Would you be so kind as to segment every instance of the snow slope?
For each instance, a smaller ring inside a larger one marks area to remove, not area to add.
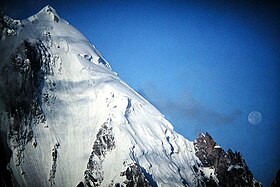
[[[201,162],[195,154],[193,142],[189,141],[174,131],[172,126],[159,111],[121,80],[98,51],[81,33],[60,17],[53,8],[47,6],[37,14],[21,21],[12,19],[4,16],[4,21],[7,25],[2,28],[0,62],[1,77],[0,86],[2,92],[1,101],[1,132],[7,135],[8,146],[12,153],[8,165],[12,173],[13,178],[12,182],[21,186],[83,186],[97,185],[106,186],[128,185],[131,181],[154,186],[196,186],[203,185],[204,177],[216,179],[213,168],[201,168]],[[135,170],[139,171],[138,178],[129,177],[129,171]],[[4,99],[8,95],[15,100],[11,101]],[[27,98],[23,101],[18,101],[19,98]],[[36,64],[40,63],[40,67],[36,68]]]

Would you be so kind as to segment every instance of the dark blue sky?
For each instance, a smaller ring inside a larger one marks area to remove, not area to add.
[[[17,1],[12,2],[5,1],[1,4],[11,17],[18,18],[25,18],[35,13],[48,4],[54,7],[60,15],[84,34],[99,50],[123,80],[157,107],[174,124],[175,130],[190,140],[194,140],[200,132],[209,132],[218,143],[225,149],[231,148],[242,153],[247,163],[257,179],[269,186],[277,171],[280,167],[280,88],[280,10],[279,5],[275,3],[232,1],[227,2],[219,1],[147,1],[81,1],[74,3],[59,1],[39,1],[35,3],[30,0],[24,3]],[[263,118],[260,124],[252,125],[248,122],[247,117],[250,111],[261,111]]]

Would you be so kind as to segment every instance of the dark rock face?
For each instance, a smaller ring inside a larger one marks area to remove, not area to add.
[[[14,20],[11,18],[5,15],[5,13],[0,9],[0,40],[2,40],[9,37],[10,36],[16,35],[22,27],[24,27],[19,20]]]
[[[6,126],[8,130],[8,137],[14,150],[16,153],[16,164],[20,166],[22,159],[23,153],[26,144],[32,140],[34,136],[32,129],[34,125],[44,121],[45,117],[41,109],[42,97],[42,89],[44,85],[44,77],[48,70],[43,68],[43,67],[48,61],[49,56],[41,51],[46,51],[42,43],[37,43],[33,44],[25,40],[11,55],[8,63],[3,66],[0,71],[0,79],[6,82],[2,82],[0,98],[4,106],[5,114],[8,118]],[[9,90],[9,93],[6,91]]]
[[[276,177],[273,181],[271,185],[271,187],[279,187],[280,185],[280,170],[278,170]]]
[[[47,47],[40,39],[30,41],[28,40],[23,40],[10,54],[7,61],[1,61],[0,66],[0,109],[1,107],[0,118],[1,126],[4,127],[3,132],[0,133],[1,145],[1,170],[0,177],[1,179],[0,186],[11,186],[10,178],[13,178],[12,173],[7,169],[7,165],[13,155],[17,166],[21,165],[26,144],[32,143],[33,147],[37,146],[36,136],[33,131],[33,129],[37,124],[45,121],[45,116],[41,106],[44,101],[48,100],[49,94],[45,91],[43,89],[46,84],[50,85],[50,82],[46,81],[47,77],[52,75],[51,70],[49,65],[51,61],[51,56],[48,51]],[[2,40],[6,38],[12,37],[21,31],[24,26],[20,21],[11,19],[2,12],[0,10],[0,39]],[[16,181],[12,181],[15,186]]]
[[[104,178],[104,172],[102,168],[103,161],[107,153],[111,151],[115,148],[115,140],[112,131],[113,129],[110,124],[110,118],[101,127],[96,135],[96,139],[94,143],[92,148],[92,152],[87,165],[87,169],[84,175],[84,182],[79,183],[78,186],[86,186],[91,187],[96,186],[100,186],[103,180],[109,180]],[[127,167],[126,171],[120,173],[120,176],[126,177],[126,181],[124,181],[124,184],[116,183],[111,182],[110,186],[120,187],[124,186],[131,187],[146,187],[151,186],[149,182],[146,178],[144,172],[140,166],[136,162]]]
[[[121,173],[121,176],[126,176],[126,179],[128,179],[124,182],[127,187],[147,187],[151,186],[148,181],[145,177],[145,176],[141,170],[141,167],[136,163],[135,163],[131,165],[125,171]]]
[[[6,164],[0,167],[4,169],[13,153],[17,167],[21,164],[26,144],[33,141],[33,146],[36,146],[37,142],[33,130],[34,126],[40,122],[44,122],[45,118],[41,106],[43,97],[42,92],[45,82],[45,77],[49,72],[48,64],[50,56],[45,47],[41,41],[31,42],[24,40],[10,55],[7,63],[2,63],[0,69],[0,98],[2,110],[1,113],[1,124],[5,129],[6,132],[1,133],[1,144],[5,145],[9,144],[12,150],[5,149],[1,154],[5,155]],[[7,171],[5,174],[7,177]]]
[[[5,136],[3,135],[2,134],[0,130],[0,153],[1,151],[0,158],[0,186],[12,186],[11,176],[11,172],[6,168],[7,164],[9,161],[12,154],[10,149],[9,149],[7,144],[3,137]]]
[[[102,169],[102,164],[105,157],[106,153],[114,149],[115,147],[115,142],[114,137],[112,131],[112,127],[109,127],[110,120],[103,124],[99,130],[99,131],[96,136],[96,139],[93,145],[92,152],[89,159],[87,166],[87,170],[85,172],[85,185],[88,186],[99,186],[104,179],[103,174],[104,176],[104,172]]]
[[[216,175],[219,181],[218,185],[212,182],[208,184],[205,180],[206,186],[210,186],[233,187],[258,187],[262,186],[261,183],[257,182],[254,178],[240,152],[232,152],[231,150],[225,151],[219,146],[207,132],[206,135],[200,134],[198,138],[194,143],[195,148],[196,152],[196,155],[200,160],[202,164],[202,167],[211,167],[215,169]]]
[[[57,143],[54,146],[53,150],[52,148],[52,167],[50,171],[49,177],[49,181],[51,186],[54,185],[55,185],[55,176],[57,164],[57,161],[58,149],[60,145],[61,144]]]

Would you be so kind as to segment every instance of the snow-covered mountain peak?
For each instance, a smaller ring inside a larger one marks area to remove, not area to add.
[[[198,140],[195,144],[175,132],[172,126],[157,109],[132,89],[112,71],[109,64],[92,44],[77,30],[60,17],[53,8],[46,6],[39,13],[24,20],[16,21],[3,16],[0,18],[1,32],[5,34],[0,44],[0,91],[0,118],[1,152],[5,153],[0,166],[2,172],[5,177],[0,181],[0,185],[29,186],[140,186],[204,186],[210,184],[218,186],[219,182],[215,168],[204,164],[203,148],[208,145],[206,140],[205,144]],[[202,153],[197,156],[197,149]]]
[[[49,5],[46,5],[43,9],[36,14],[34,15],[44,14],[51,15],[55,16],[54,15],[58,17],[59,17],[59,16],[55,9]]]
[[[5,14],[2,10],[0,14],[1,22],[3,23],[1,26],[1,30],[3,30],[6,32],[2,33],[2,39],[4,35],[5,36],[7,37],[10,36],[18,35],[26,25],[28,30],[29,28],[28,26],[30,21],[33,24],[35,24],[39,22],[39,21],[44,22],[44,23],[46,26],[51,22],[58,22],[60,17],[59,16],[57,13],[51,6],[47,5],[40,11],[36,14],[29,17],[23,20],[17,20],[10,17],[6,15]]]
[[[111,70],[110,64],[105,60],[97,49],[89,42],[85,36],[58,15],[54,9],[48,5],[36,14],[26,19],[22,20],[14,20],[4,15],[3,18],[4,27],[2,29],[2,39],[11,42],[5,42],[0,45],[5,51],[2,55],[6,57],[13,51],[15,46],[19,45],[21,43],[25,40],[32,43],[41,43],[54,53],[58,55],[67,53],[75,56],[75,58],[83,58],[87,61],[83,61],[84,65],[88,63],[94,63],[107,68]]]
[[[48,19],[53,21],[58,22],[60,17],[54,8],[53,8],[49,5],[46,6],[40,11],[36,14],[32,16],[31,16],[27,19],[32,19],[32,17],[37,17],[42,19],[43,17],[46,21]]]

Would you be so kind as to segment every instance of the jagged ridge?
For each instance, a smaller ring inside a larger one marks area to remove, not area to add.
[[[205,182],[206,186],[211,186],[232,187],[230,186],[241,187],[250,186],[258,187],[263,186],[254,179],[252,174],[247,165],[240,152],[233,152],[232,150],[224,151],[214,140],[207,132],[205,136],[202,132],[194,143],[195,148],[196,152],[196,156],[201,160],[202,167],[210,167],[214,169],[219,183],[215,183],[211,177],[209,181],[207,178]]]

